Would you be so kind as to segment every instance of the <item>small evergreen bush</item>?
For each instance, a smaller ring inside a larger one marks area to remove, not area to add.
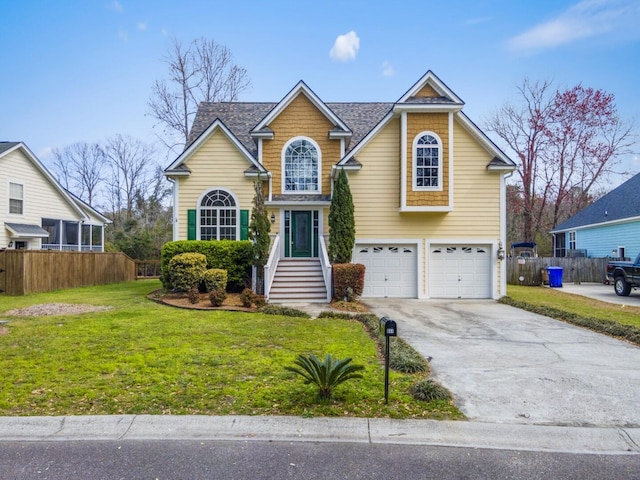
[[[209,292],[209,298],[211,305],[215,307],[219,307],[223,305],[223,303],[227,296],[225,291],[221,289],[215,289]]]
[[[347,299],[347,301],[353,301],[361,295],[364,287],[365,266],[362,264],[356,264],[347,263],[343,264],[333,264],[334,284],[334,300],[340,300]]]
[[[274,305],[267,305],[260,308],[260,313],[272,315],[278,315],[294,317],[305,318],[310,318],[309,314],[303,311],[294,308],[282,306]]]
[[[323,361],[319,360],[315,355],[299,355],[294,362],[297,367],[285,366],[286,370],[293,372],[301,376],[305,379],[305,384],[313,383],[319,388],[319,397],[323,399],[327,399],[331,398],[333,389],[340,384],[351,379],[358,379],[362,378],[362,374],[356,372],[364,370],[364,366],[350,364],[353,359],[349,358],[342,360],[335,359],[328,353]]]
[[[247,288],[246,288],[241,292],[240,297],[240,298],[242,305],[246,308],[250,308],[252,305],[254,301],[254,293],[251,289]]]
[[[412,386],[410,391],[412,396],[417,400],[428,402],[441,400],[442,401],[451,401],[452,397],[451,393],[432,379],[425,379],[418,382]]]
[[[197,287],[206,269],[206,256],[196,253],[185,253],[174,256],[169,263],[168,268],[171,286],[176,289],[181,291],[188,292],[192,287]]]
[[[221,290],[226,291],[227,283],[227,270],[211,268],[205,271],[202,278],[206,288],[206,292],[210,292],[214,290]]]
[[[200,295],[199,291],[197,287],[193,287],[191,288],[190,288],[187,294],[189,300],[191,304],[196,304],[198,303],[200,299]]]

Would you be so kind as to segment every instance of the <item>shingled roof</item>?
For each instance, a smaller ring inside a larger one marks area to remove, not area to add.
[[[189,137],[185,150],[218,118],[224,124],[248,150],[257,159],[257,144],[250,134],[253,129],[278,103],[272,102],[258,102],[254,103],[246,102],[202,102],[199,106]],[[325,105],[348,126],[353,133],[347,152],[354,146],[390,111],[394,104],[379,102],[377,103],[326,103]]]
[[[0,154],[12,148],[20,143],[21,142],[13,142],[1,141],[0,144]]]
[[[633,177],[592,204],[555,228],[552,232],[558,232],[598,224],[631,218],[640,217],[640,179],[640,172]]]

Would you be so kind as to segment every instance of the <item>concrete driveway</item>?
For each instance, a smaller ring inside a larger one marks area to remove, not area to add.
[[[456,403],[469,419],[481,422],[544,424],[582,426],[640,426],[640,348],[572,325],[491,301],[446,301],[402,299],[366,299],[366,303],[375,315],[390,317],[397,321],[399,335],[425,356],[431,356],[432,376],[454,393]]]
[[[607,285],[599,283],[584,283],[578,284],[568,283],[564,283],[562,288],[557,289],[568,293],[575,294],[596,299],[602,301],[622,305],[640,307],[640,289],[632,289],[631,294],[626,297],[616,295],[614,289],[613,285]]]

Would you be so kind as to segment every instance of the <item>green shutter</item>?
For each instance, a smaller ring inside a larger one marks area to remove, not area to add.
[[[196,209],[191,209],[187,211],[187,240],[196,240],[197,237],[196,232]]]
[[[249,220],[249,210],[240,210],[240,240],[248,240]]]

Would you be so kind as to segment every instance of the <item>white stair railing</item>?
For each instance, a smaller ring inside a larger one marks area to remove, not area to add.
[[[326,245],[325,241],[323,236],[320,236],[319,239],[320,251],[319,258],[324,280],[325,286],[327,293],[327,303],[331,303],[332,283],[332,267],[329,261]]]
[[[269,300],[269,294],[277,268],[280,257],[279,253],[279,249],[280,237],[278,233],[274,239],[271,249],[267,264],[264,267],[264,292],[265,300]]]

